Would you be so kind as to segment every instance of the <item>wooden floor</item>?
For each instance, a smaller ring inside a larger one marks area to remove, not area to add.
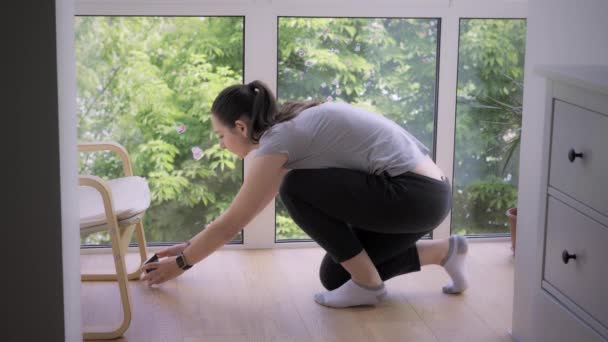
[[[323,290],[318,278],[318,268],[323,252],[320,248],[268,250],[220,250],[179,278],[152,289],[138,281],[130,282],[133,304],[133,320],[122,341],[183,341],[230,342],[253,341],[417,341],[512,341],[508,334],[511,324],[513,289],[513,259],[508,242],[470,243],[469,270],[471,285],[467,292],[459,296],[451,296],[441,293],[441,287],[448,282],[448,275],[439,266],[426,266],[422,271],[395,278],[386,283],[389,295],[381,305],[375,308],[331,309],[320,306],[313,301],[313,293]],[[117,287],[114,283],[88,282],[82,284],[83,326],[111,326],[121,319]],[[82,270],[111,269],[111,255],[82,255]],[[136,261],[135,255],[129,255],[129,261]]]

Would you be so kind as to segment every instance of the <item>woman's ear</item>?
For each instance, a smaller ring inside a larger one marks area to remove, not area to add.
[[[240,120],[236,120],[235,123],[235,128],[234,128],[237,132],[239,134],[246,138],[248,138],[248,127],[246,123],[244,121]]]

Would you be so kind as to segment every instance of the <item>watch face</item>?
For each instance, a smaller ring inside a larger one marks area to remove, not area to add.
[[[176,259],[176,261],[179,267],[184,270],[187,270],[193,266],[189,265],[186,264],[184,256],[181,253]]]
[[[183,268],[185,264],[183,258],[182,254],[181,256],[180,254],[176,259],[176,261],[179,267],[182,268]]]

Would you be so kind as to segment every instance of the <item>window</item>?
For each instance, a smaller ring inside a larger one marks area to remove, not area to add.
[[[518,19],[461,19],[460,24],[456,126],[454,168],[454,202],[452,214],[452,229],[454,233],[471,235],[480,234],[503,234],[509,232],[506,211],[511,207],[516,206],[518,177],[519,147],[522,115],[523,70],[526,28],[526,21]]]
[[[376,111],[401,124],[430,148],[434,158],[445,173],[452,176],[454,202],[452,214],[433,231],[432,238],[446,238],[450,233],[507,235],[505,211],[513,204],[517,189],[518,140],[521,118],[498,109],[483,96],[489,95],[516,110],[521,107],[521,85],[524,55],[527,1],[495,0],[434,0],[398,2],[391,0],[349,3],[339,0],[311,1],[219,1],[204,0],[143,2],[139,0],[75,0],[79,122],[80,141],[113,139],[126,146],[134,159],[134,172],[147,177],[154,194],[152,206],[145,219],[148,242],[171,243],[192,237],[232,202],[243,178],[243,164],[227,151],[220,151],[208,120],[210,103],[226,85],[262,79],[277,95],[280,101],[309,99],[345,101]],[[238,248],[284,248],[314,245],[291,220],[277,196],[277,201],[264,209],[237,238]],[[81,171],[114,177],[120,168],[117,159],[82,154]],[[104,244],[108,239],[99,234],[82,241],[86,244]],[[496,73],[503,70],[512,80]]]
[[[148,242],[179,242],[190,238],[206,224],[228,207],[242,181],[242,162],[227,151],[220,148],[210,122],[210,106],[215,97],[226,85],[243,82],[243,61],[244,17],[156,17],[82,16],[75,19],[75,41],[77,69],[78,136],[80,141],[114,140],[125,146],[130,153],[135,174],[147,177],[151,190],[152,204],[146,215],[144,224]],[[81,154],[80,172],[109,178],[120,176],[120,162],[105,153]],[[108,234],[94,234],[83,238],[82,243],[89,245],[109,244]],[[240,234],[236,242],[243,240]]]
[[[360,18],[313,18],[279,17],[278,22],[278,85],[277,90],[279,101],[311,99],[329,101],[343,101],[381,113],[407,129],[434,152],[435,135],[438,60],[440,19]],[[290,218],[279,197],[277,197],[276,222],[276,241],[289,241],[309,238]]]

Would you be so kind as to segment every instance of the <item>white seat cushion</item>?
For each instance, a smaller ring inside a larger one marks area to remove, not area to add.
[[[150,192],[147,182],[143,177],[131,176],[106,181],[112,192],[114,210],[118,220],[128,219],[144,212],[150,206]],[[79,186],[80,226],[81,229],[96,226],[101,226],[106,224],[106,216],[102,198],[99,192],[94,188],[87,186]]]

